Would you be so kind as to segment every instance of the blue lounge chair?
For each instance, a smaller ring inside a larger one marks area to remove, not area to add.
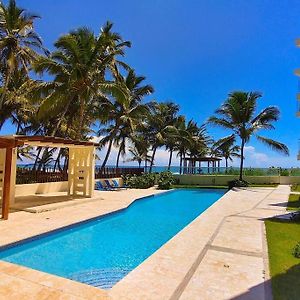
[[[116,186],[111,184],[109,180],[104,180],[105,183],[107,187],[114,190],[119,189],[120,189],[120,187],[116,187]]]
[[[102,190],[104,191],[107,190],[105,191],[109,190],[108,186],[104,186],[101,181],[97,181],[96,184],[96,189],[98,190]]]
[[[118,181],[114,179],[112,180],[113,186],[113,187],[123,189],[127,189],[127,186],[123,185],[124,186],[120,186]]]

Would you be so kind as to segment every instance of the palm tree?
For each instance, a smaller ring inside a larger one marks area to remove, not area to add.
[[[43,46],[41,39],[34,30],[34,23],[38,16],[30,13],[27,11],[17,6],[15,0],[10,0],[7,6],[2,2],[0,4],[0,60],[2,77],[3,87],[0,99],[0,111],[4,104],[7,90],[15,71],[22,69],[28,74],[32,64],[39,56],[40,52],[48,53]]]
[[[169,126],[171,126],[166,137],[166,142],[165,140],[166,147],[169,151],[169,153],[168,170],[172,169],[171,168],[173,153],[175,151],[179,148],[180,148],[180,144],[183,143],[184,146],[188,140],[189,142],[189,135],[185,127],[185,117],[182,115],[179,116],[174,116],[174,120],[172,121],[171,122]]]
[[[149,155],[150,141],[149,137],[145,133],[145,129],[147,126],[147,124],[143,122],[140,122],[137,127],[137,129],[134,135],[132,135],[131,139],[134,146],[129,148],[129,152],[134,156],[142,158],[141,162],[144,161],[144,165],[145,173],[147,170],[147,163],[152,161],[151,160],[151,156]]]
[[[131,158],[127,160],[132,162],[135,161],[138,163],[139,169],[141,166],[142,161],[149,162],[151,161],[151,156],[146,154],[144,150],[144,148],[140,147],[140,148],[135,145],[134,147],[129,147],[129,151],[131,155]]]
[[[154,165],[155,155],[158,148],[166,145],[168,135],[175,133],[174,121],[179,110],[179,106],[172,102],[167,102],[165,103],[151,103],[151,112],[148,117],[147,121],[147,125],[145,128],[145,134],[149,136],[150,142],[152,146],[152,155],[149,172],[151,173],[153,165]]]
[[[232,162],[234,157],[236,158],[240,158],[240,148],[238,145],[234,145],[235,141],[234,140],[224,141],[222,140],[224,139],[221,139],[215,143],[213,147],[214,148],[214,152],[219,156],[224,157],[225,161],[226,172],[227,174],[228,166],[228,161],[230,161]]]
[[[209,117],[208,123],[231,130],[232,134],[223,139],[223,141],[233,141],[237,138],[239,138],[241,142],[240,151],[240,171],[239,180],[243,180],[244,147],[250,140],[253,135],[261,142],[265,144],[274,150],[284,154],[285,155],[289,155],[289,151],[286,145],[275,140],[258,135],[257,132],[261,130],[267,130],[274,129],[273,122],[276,122],[279,118],[280,113],[277,107],[269,106],[256,115],[255,114],[257,106],[257,101],[262,95],[256,92],[249,92],[237,91],[229,94],[228,98],[216,112],[216,116]]]
[[[182,167],[183,159],[185,159],[188,150],[194,143],[194,137],[198,134],[199,130],[199,129],[196,123],[192,120],[190,120],[187,124],[185,120],[186,119],[181,119],[177,126],[178,126],[179,129],[181,133],[177,137],[177,142],[175,148],[175,152],[176,150],[180,159],[180,175],[182,172]]]
[[[55,77],[53,81],[44,86],[48,94],[43,101],[39,111],[39,116],[42,118],[52,116],[56,116],[57,120],[56,125],[51,135],[54,135],[59,128],[64,117],[72,107],[78,110],[74,113],[78,120],[76,135],[76,139],[82,138],[82,131],[86,125],[90,125],[85,115],[90,113],[90,109],[98,105],[97,102],[102,101],[106,94],[116,87],[113,82],[109,82],[104,78],[108,71],[116,75],[117,66],[120,62],[116,60],[117,56],[124,55],[124,48],[130,46],[130,42],[124,42],[118,34],[111,32],[112,24],[108,22],[97,37],[91,30],[83,27],[73,31],[59,38],[55,45],[57,49],[48,57],[42,57],[34,64],[34,68],[37,73],[42,73],[46,72]],[[122,66],[126,66],[123,62]]]
[[[143,117],[145,117],[148,113],[148,106],[140,103],[146,95],[150,95],[154,91],[152,86],[148,85],[141,85],[146,78],[143,76],[137,76],[134,71],[135,70],[130,69],[125,77],[118,75],[116,79],[116,84],[118,88],[111,93],[113,99],[103,102],[100,106],[100,114],[99,118],[102,123],[108,125],[107,127],[99,131],[99,134],[103,134],[107,135],[101,141],[102,145],[108,144],[107,152],[102,165],[102,169],[104,168],[110,154],[113,142],[119,149],[117,157],[116,167],[118,168],[120,156],[125,154],[127,140],[132,139],[134,133]]]

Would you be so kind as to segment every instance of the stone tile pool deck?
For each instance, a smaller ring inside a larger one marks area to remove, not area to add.
[[[0,299],[135,299],[262,299],[266,300],[271,299],[271,294],[268,273],[268,261],[263,219],[285,213],[285,207],[290,190],[289,186],[279,186],[275,188],[254,188],[242,189],[228,192],[219,200],[130,273],[110,290],[105,291],[73,281],[6,262],[0,261]],[[58,228],[88,219],[126,207],[137,198],[161,192],[153,189],[147,190],[127,190],[111,192],[96,192],[94,201],[35,214],[23,211],[10,214],[10,220],[0,222],[1,237],[0,242],[1,246]]]

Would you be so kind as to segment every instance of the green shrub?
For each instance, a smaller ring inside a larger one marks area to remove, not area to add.
[[[289,176],[290,174],[289,170],[287,169],[281,169],[280,167],[280,176]]]
[[[298,242],[298,244],[294,247],[293,251],[293,255],[297,258],[300,258],[300,242]]]
[[[158,181],[158,188],[162,190],[167,190],[171,188],[172,184],[173,184],[175,183],[175,179],[173,175],[170,171],[164,171],[159,174]]]
[[[249,183],[247,181],[243,180],[231,180],[233,181],[229,181],[228,184],[228,188],[231,189],[234,187],[248,187],[249,185]]]
[[[156,175],[154,174],[144,174],[139,176],[135,175],[126,175],[122,176],[124,182],[124,186],[125,185],[130,188],[142,189],[146,189],[151,187],[155,185]]]

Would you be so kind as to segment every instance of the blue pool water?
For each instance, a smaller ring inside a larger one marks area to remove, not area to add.
[[[0,251],[0,259],[71,279],[102,288],[110,288],[164,244],[221,197],[226,190],[206,189],[183,189],[169,192],[136,201],[125,210],[89,221],[72,227],[37,238]]]

